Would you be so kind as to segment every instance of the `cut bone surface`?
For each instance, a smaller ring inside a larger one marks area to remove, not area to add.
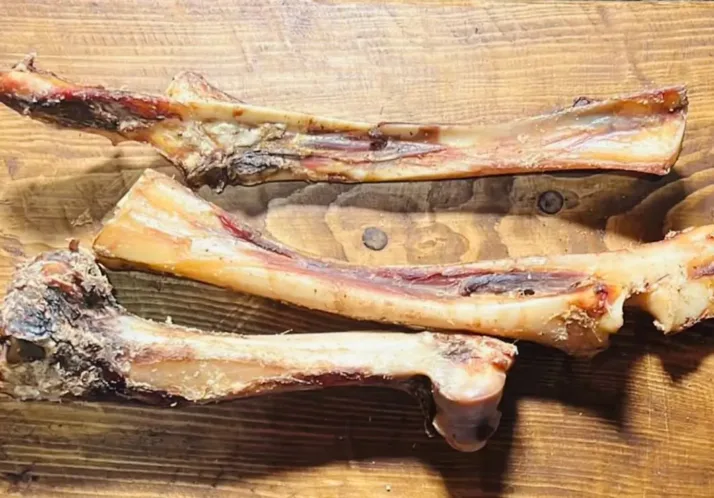
[[[656,325],[665,332],[676,332],[712,315],[714,276],[714,225],[697,228],[635,249],[603,253],[486,261],[462,265],[366,267],[303,255],[262,235],[165,175],[148,169],[121,201],[94,241],[94,250],[102,263],[116,269],[144,269],[188,278],[222,287],[359,319],[399,324],[419,328],[466,331],[537,342],[578,355],[591,355],[607,346],[609,336],[623,325],[623,305],[640,308],[654,316]]]
[[[246,104],[215,88],[195,73],[180,73],[172,82],[165,97],[72,84],[35,67],[31,56],[9,71],[0,73],[0,102],[27,116],[55,125],[101,134],[116,142],[128,140],[148,143],[183,171],[190,186],[208,185],[219,190],[230,183],[248,185],[271,181],[296,180],[339,182],[372,182],[426,180],[565,170],[598,169],[627,170],[660,175],[667,174],[680,152],[687,114],[687,96],[683,87],[666,88],[600,101],[579,99],[573,107],[547,114],[496,125],[435,125],[400,123],[366,123],[340,120]]]
[[[197,330],[149,321],[130,314],[115,301],[110,285],[90,254],[84,252],[56,251],[41,255],[18,269],[3,304],[0,338],[3,347],[0,368],[2,391],[20,399],[58,399],[109,394],[132,397],[180,398],[194,402],[210,402],[282,391],[308,390],[340,385],[391,385],[417,395],[433,417],[433,426],[456,450],[478,451],[495,430],[500,419],[499,404],[507,373],[517,352],[514,346],[484,336],[417,333],[354,332],[261,336],[245,336]]]

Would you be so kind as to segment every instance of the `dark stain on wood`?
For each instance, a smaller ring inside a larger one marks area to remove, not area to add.
[[[11,179],[15,179],[15,177],[20,168],[20,160],[16,157],[6,157],[5,160],[6,167],[9,175]]]
[[[5,472],[2,474],[9,483],[10,485],[8,491],[12,493],[17,493],[22,491],[22,489],[27,489],[31,483],[39,481],[40,477],[31,473],[35,465],[31,465],[18,472]]]

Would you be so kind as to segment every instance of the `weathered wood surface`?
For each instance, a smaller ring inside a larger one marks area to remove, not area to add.
[[[178,70],[192,69],[245,101],[348,118],[456,122],[502,120],[566,105],[579,95],[602,97],[670,84],[688,84],[691,104],[685,147],[674,173],[662,179],[613,174],[527,176],[444,182],[357,186],[282,184],[202,194],[251,220],[274,237],[305,252],[365,263],[442,263],[531,254],[596,251],[659,239],[668,230],[713,222],[712,140],[714,123],[714,3],[561,2],[530,5],[486,3],[316,2],[155,1],[139,2],[3,0],[0,21],[0,65],[6,68],[34,49],[42,66],[79,81],[160,92]],[[569,359],[557,352],[525,344],[508,384],[501,429],[486,449],[478,454],[457,454],[439,440],[424,437],[416,404],[406,395],[379,389],[338,389],[317,393],[267,397],[221,405],[165,411],[134,404],[81,403],[57,405],[0,402],[0,464],[5,492],[41,496],[411,496],[712,496],[714,492],[714,337],[707,323],[670,340],[661,337],[646,321],[633,316],[610,350],[591,362]],[[69,236],[88,242],[102,219],[145,167],[175,171],[147,147],[129,143],[115,148],[102,138],[44,127],[1,108],[0,119],[0,284],[5,285],[16,259],[65,244]],[[137,274],[111,275],[124,305],[145,316],[227,331],[343,330],[364,325],[184,282]],[[373,252],[361,243],[365,227],[380,227],[389,237],[385,249]],[[541,212],[538,200],[546,190],[561,193],[563,208],[552,216]]]

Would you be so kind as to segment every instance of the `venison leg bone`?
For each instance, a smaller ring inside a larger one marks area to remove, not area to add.
[[[122,200],[95,239],[93,248],[100,262],[114,269],[131,268],[175,275],[238,291],[354,318],[431,329],[462,331],[532,341],[564,350],[570,354],[588,356],[607,347],[609,337],[623,325],[623,308],[628,305],[652,314],[659,329],[668,333],[682,330],[714,313],[714,224],[679,233],[664,240],[628,250],[599,253],[497,260],[455,265],[368,267],[308,256],[266,238],[248,226],[165,175],[148,169]]]
[[[416,394],[436,429],[453,448],[462,451],[478,451],[496,429],[500,418],[499,405],[507,373],[517,352],[514,346],[483,336],[416,333],[353,332],[262,336],[247,336],[198,330],[150,321],[130,314],[115,301],[111,286],[90,253],[64,250],[45,253],[19,267],[4,301],[0,333],[0,379],[3,392],[19,399],[59,400],[64,398],[115,395],[132,398],[203,403],[283,391],[308,390],[340,385],[390,385]]]
[[[103,135],[115,142],[131,140],[150,144],[183,172],[191,188],[207,185],[220,191],[227,184],[249,185],[272,181],[301,180],[351,183],[442,179],[566,170],[627,170],[659,175],[666,174],[679,156],[685,127],[688,103],[684,87],[667,88],[599,101],[580,98],[573,107],[516,121],[489,125],[458,125],[402,123],[368,123],[343,120],[247,104],[211,86],[199,74],[184,72],[174,78],[165,96],[114,90],[74,84],[35,67],[32,55],[7,72],[0,72],[0,102],[21,113],[53,125]]]

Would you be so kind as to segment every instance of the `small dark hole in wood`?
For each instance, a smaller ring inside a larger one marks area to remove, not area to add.
[[[524,289],[523,292],[523,294],[527,296],[531,296],[535,294],[535,291],[532,289]]]
[[[541,194],[538,199],[538,208],[543,212],[547,214],[555,214],[560,211],[563,207],[564,203],[564,198],[562,194],[556,191],[546,191]]]

